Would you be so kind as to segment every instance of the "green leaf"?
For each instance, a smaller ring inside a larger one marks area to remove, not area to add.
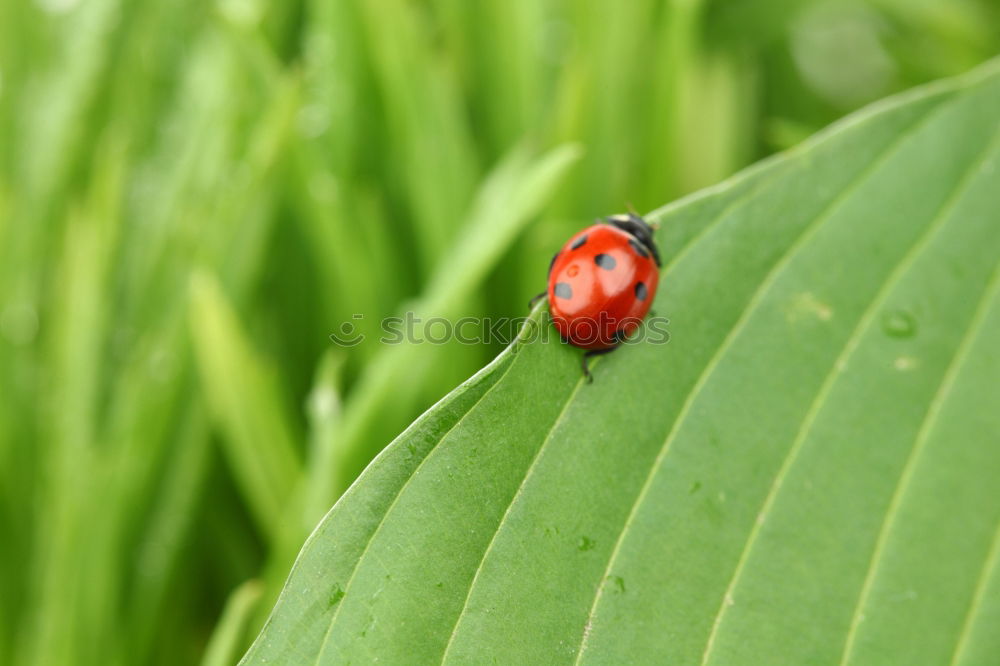
[[[994,623],[1000,603],[998,548],[1000,441],[998,229],[1000,72],[995,64],[963,78],[916,91],[858,114],[799,148],[708,192],[655,213],[665,262],[654,311],[670,320],[670,343],[639,342],[595,362],[593,385],[581,381],[579,351],[557,343],[540,307],[512,349],[418,420],[379,456],[335,506],[307,542],[267,625],[242,663],[703,663],[984,663],[1000,652]]]

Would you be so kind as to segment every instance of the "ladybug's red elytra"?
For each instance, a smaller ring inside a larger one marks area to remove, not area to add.
[[[591,378],[588,366],[589,357],[611,351],[636,331],[649,310],[658,285],[660,260],[652,228],[641,216],[630,213],[611,216],[575,234],[553,258],[549,270],[547,295],[554,325],[564,341],[586,350],[582,360],[583,371],[589,382]]]

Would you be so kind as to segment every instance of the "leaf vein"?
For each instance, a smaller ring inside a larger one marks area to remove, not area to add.
[[[516,358],[504,369],[502,374],[439,439],[404,482],[367,540],[361,553],[355,562],[347,582],[344,587],[341,601],[336,607],[329,621],[327,629],[320,644],[313,666],[319,666],[341,609],[346,605],[347,596],[362,561],[367,555],[372,544],[384,525],[387,518],[412,480],[438,447],[483,401],[501,382],[503,378],[513,368]]]
[[[987,553],[976,584],[970,606],[957,639],[950,665],[954,666],[960,662],[968,646],[968,642],[974,618],[980,610],[985,598],[985,594],[989,581],[993,575],[1000,574],[1000,524],[999,522],[990,548]]]
[[[845,365],[846,360],[852,354],[880,308],[900,277],[935,233],[945,218],[944,212],[958,199],[953,194],[952,201],[946,201],[928,228],[896,266],[860,319],[837,359],[833,364],[804,418],[799,430],[774,479],[759,513],[766,516],[771,509],[790,469],[801,450],[818,414],[821,407]],[[762,523],[758,521],[754,525],[742,550],[732,577],[726,591],[722,596],[702,658],[701,665],[707,664],[720,626],[727,609],[726,599],[731,597],[742,575],[749,556],[762,528]],[[962,187],[956,187],[956,193],[961,191]]]
[[[408,485],[434,451],[495,388],[499,386],[505,376],[513,367],[516,357],[494,383],[441,437],[402,485],[370,536],[352,569],[344,588],[345,599],[361,563],[389,515]],[[664,270],[664,273],[677,263],[695,245],[715,227],[736,205],[748,200],[756,193],[775,178],[775,174],[768,174],[759,184],[742,194],[727,206],[708,224],[693,237],[677,254]],[[330,636],[340,611],[346,604],[342,603],[338,604],[329,622],[328,627],[322,640],[313,666],[319,666]],[[544,306],[539,304],[535,311],[540,311]],[[516,339],[509,349],[518,343]],[[595,364],[600,361],[596,359]]]
[[[966,364],[968,353],[977,334],[982,325],[995,295],[1000,271],[998,266],[979,301],[975,312],[955,352],[931,402],[926,416],[919,428],[895,488],[877,537],[876,543],[852,617],[840,664],[845,665],[853,654],[858,629],[861,621],[863,608],[867,605],[877,573],[883,560],[891,529],[896,520],[905,494],[917,467],[917,462],[926,448],[926,444],[959,374]]]
[[[459,613],[442,657],[442,664],[446,660],[453,641],[463,617],[482,568],[506,519],[517,502],[546,445],[567,411],[583,382],[579,381],[568,398],[555,422],[548,432],[543,442],[493,534],[476,570],[461,609]],[[770,174],[757,184],[728,204],[687,243],[663,269],[663,273],[667,273],[695,246],[737,207],[749,199],[773,180],[776,174]],[[594,364],[600,363],[601,358],[597,358]]]
[[[934,107],[918,119],[880,152],[865,169],[861,170],[824,208],[803,230],[800,235],[767,273],[738,319],[702,371],[688,395],[663,444],[633,504],[616,541],[604,572],[598,581],[594,599],[591,605],[585,627],[591,625],[603,594],[605,580],[609,575],[620,553],[621,547],[640,508],[647,497],[653,481],[665,458],[675,437],[697,397],[724,355],[782,271],[792,258],[824,224],[851,193],[862,185],[872,173],[902,147],[915,132],[938,113],[930,113],[939,107]],[[579,664],[588,645],[586,631],[581,637],[574,664]]]
[[[497,525],[471,580],[461,609],[458,614],[441,659],[442,665],[446,660],[461,622],[463,618],[473,591],[486,560],[493,548],[497,536],[525,487],[552,436],[562,422],[583,383],[583,375],[578,380],[573,390],[569,395],[559,414],[548,431],[543,441],[531,462],[520,484]]]

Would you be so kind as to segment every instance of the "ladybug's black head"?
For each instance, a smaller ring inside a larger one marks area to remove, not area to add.
[[[661,262],[657,247],[653,238],[653,229],[643,218],[634,213],[612,215],[604,220],[608,223],[628,233],[635,237],[643,246],[647,248],[658,266],[661,266]]]

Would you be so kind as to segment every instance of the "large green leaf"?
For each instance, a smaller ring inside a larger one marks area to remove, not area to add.
[[[672,321],[670,344],[632,344],[594,364],[595,383],[582,382],[576,349],[526,338],[425,415],[383,452],[334,507],[306,544],[267,626],[243,661],[247,664],[447,663],[895,664],[988,663],[1000,659],[998,544],[1000,456],[1000,302],[997,265],[1000,254],[1000,71],[992,65],[964,78],[917,91],[854,116],[811,142],[708,192],[654,214],[666,260],[654,310]],[[543,307],[531,319],[546,327]]]

